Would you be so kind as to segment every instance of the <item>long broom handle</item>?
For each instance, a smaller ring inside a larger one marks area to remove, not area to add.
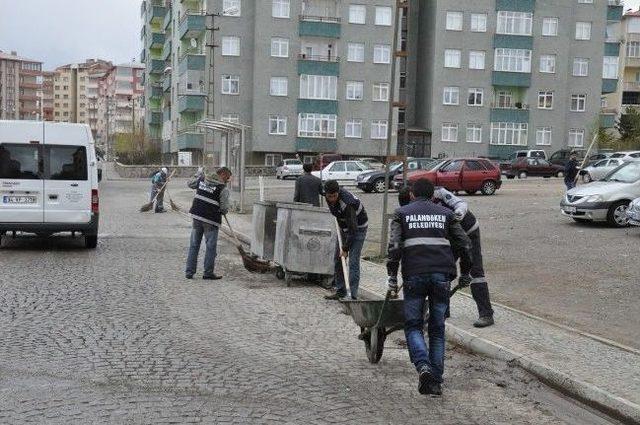
[[[225,213],[224,218],[226,223],[229,228],[236,243],[236,246],[242,246],[235,232],[231,226],[226,214]]]
[[[344,279],[346,288],[348,289],[350,294],[350,289],[349,276],[345,257],[341,254],[343,253],[342,233],[337,219],[334,219],[335,224],[337,232],[339,248],[340,252],[339,254],[340,256]]]
[[[174,175],[176,171],[177,170],[173,170],[173,171],[161,188],[156,194],[152,200],[151,203],[153,204],[157,199],[160,194],[161,193],[162,193],[169,182]]]

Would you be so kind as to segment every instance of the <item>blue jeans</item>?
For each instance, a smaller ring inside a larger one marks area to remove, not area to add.
[[[447,309],[449,298],[450,282],[446,275],[438,273],[410,276],[405,279],[403,288],[404,296],[405,334],[411,361],[419,372],[425,365],[429,368],[435,379],[442,383],[444,369],[445,333],[445,313]],[[425,342],[423,329],[424,325],[425,301],[428,297],[429,305],[428,334],[429,349]]]
[[[157,193],[158,195],[155,202],[155,212],[156,212],[164,210],[163,204],[164,192],[164,190],[162,193],[158,194],[159,190],[159,188],[154,185],[151,186],[150,195],[150,202],[153,202],[155,198]]]
[[[351,298],[357,298],[360,278],[360,260],[361,254],[366,237],[367,228],[359,230],[356,234],[355,237],[351,244],[348,254],[349,281],[351,294]],[[335,283],[337,294],[343,297],[347,295],[347,292],[339,251],[335,261],[336,272],[335,277]]]
[[[576,187],[575,179],[566,180],[566,178],[564,182],[567,188],[567,191],[572,189]]]
[[[215,260],[217,253],[217,244],[219,228],[215,226],[194,219],[190,242],[186,268],[186,275],[195,275],[197,268],[198,256],[202,239],[204,235],[206,246],[204,265],[204,276],[212,276],[214,273]]]

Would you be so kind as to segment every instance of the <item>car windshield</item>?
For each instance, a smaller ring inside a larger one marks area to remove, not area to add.
[[[356,163],[362,168],[360,169],[367,170],[373,170],[374,168],[369,164],[365,162],[359,161]]]
[[[391,172],[395,172],[401,169],[403,164],[402,162],[392,162],[389,166],[389,168]]]
[[[602,181],[611,182],[634,183],[640,180],[640,162],[630,162],[625,164],[614,170],[605,177]]]
[[[625,156],[627,154],[621,153],[616,153],[611,156],[611,158],[621,158]]]

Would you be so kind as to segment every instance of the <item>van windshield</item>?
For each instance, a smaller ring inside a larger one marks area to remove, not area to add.
[[[38,145],[20,145],[0,144],[0,179],[27,179],[32,180],[41,178],[39,170],[41,169],[40,148]]]
[[[49,175],[51,180],[88,180],[87,161],[86,148],[83,146],[49,146]]]
[[[630,162],[625,164],[614,170],[601,181],[613,182],[634,183],[640,180],[640,162]]]

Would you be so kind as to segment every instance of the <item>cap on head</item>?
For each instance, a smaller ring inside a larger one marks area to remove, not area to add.
[[[161,172],[164,174],[168,174],[168,169],[166,167],[162,167],[164,168],[161,168]]]
[[[339,192],[340,188],[338,182],[335,180],[330,180],[325,183],[324,187],[326,195],[327,194],[334,194]]]

